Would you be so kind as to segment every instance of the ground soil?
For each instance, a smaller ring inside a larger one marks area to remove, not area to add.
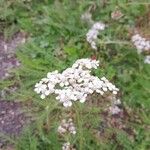
[[[27,124],[28,120],[25,113],[22,111],[24,107],[22,103],[15,101],[8,101],[7,99],[3,99],[3,95],[0,95],[0,150],[6,145],[8,145],[7,143],[8,141],[3,137],[5,136],[14,137],[20,135],[21,131],[22,131],[24,126]],[[24,33],[18,32],[20,33],[16,33],[12,38],[13,39],[5,40],[5,39],[3,35],[0,35],[0,79],[1,81],[7,78],[8,80],[11,75],[11,69],[21,66],[15,55],[17,47],[26,42],[26,37]],[[13,92],[18,88],[16,87],[11,87],[9,90]],[[9,145],[6,149],[13,150],[13,147]],[[1,88],[0,92],[1,94],[5,92]]]

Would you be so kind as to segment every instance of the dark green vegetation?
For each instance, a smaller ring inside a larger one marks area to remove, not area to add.
[[[95,56],[100,62],[100,67],[95,73],[98,77],[105,76],[113,82],[120,90],[120,96],[125,109],[130,109],[129,120],[125,123],[133,129],[135,133],[134,138],[130,138],[130,133],[112,128],[107,129],[107,136],[103,137],[98,137],[90,130],[95,129],[98,128],[102,118],[99,114],[103,109],[102,105],[92,109],[86,105],[84,106],[79,104],[78,111],[81,122],[78,122],[78,131],[76,138],[71,138],[73,143],[81,150],[114,150],[118,149],[129,150],[146,150],[150,148],[149,131],[150,118],[149,114],[150,102],[150,66],[143,63],[143,55],[138,55],[130,40],[131,33],[134,28],[139,17],[144,17],[150,7],[144,2],[138,4],[138,1],[128,2],[124,0],[119,1],[115,0],[94,0],[66,0],[62,1],[44,0],[0,0],[0,32],[4,34],[5,38],[8,39],[16,32],[21,31],[28,33],[28,38],[27,43],[17,49],[17,58],[21,61],[21,66],[17,69],[13,70],[14,78],[7,80],[1,82],[0,88],[18,85],[18,91],[8,96],[8,100],[12,100],[16,99],[21,101],[32,102],[32,106],[30,110],[36,119],[30,128],[25,130],[24,134],[16,140],[15,144],[17,150],[60,150],[63,140],[57,136],[57,127],[63,111],[60,105],[57,104],[54,97],[50,97],[45,100],[41,100],[37,94],[33,91],[35,83],[45,76],[50,71],[57,70],[61,71],[66,68],[72,65],[75,60],[81,58],[85,58]],[[81,21],[81,15],[91,6],[91,12],[93,16],[93,20],[105,22],[109,26],[99,35],[98,52],[92,50],[86,41],[86,34],[90,27]],[[125,15],[117,21],[111,20],[111,12],[117,8]],[[82,127],[89,121],[91,129]],[[111,136],[113,132],[115,137]]]

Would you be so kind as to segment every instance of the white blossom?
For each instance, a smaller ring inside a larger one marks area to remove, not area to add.
[[[73,121],[71,118],[67,120],[65,119],[62,120],[60,126],[58,128],[58,133],[62,135],[66,133],[67,132],[71,133],[72,134],[76,134],[76,129],[74,125]]]
[[[144,60],[144,63],[149,64],[150,64],[150,55],[147,55]]]
[[[105,92],[109,91],[116,95],[119,90],[118,88],[117,88],[104,77],[100,79],[97,77],[90,74],[91,73],[91,69],[95,68],[96,70],[99,65],[99,61],[94,60],[90,59],[86,58],[88,59],[80,59],[75,62],[72,66],[71,68],[68,68],[61,73],[58,73],[58,71],[49,72],[47,75],[47,78],[43,78],[40,82],[35,85],[35,89],[34,89],[36,93],[40,94],[42,99],[53,93],[56,94],[56,100],[63,104],[64,107],[71,107],[74,101],[79,101],[83,103],[87,100],[87,96],[95,92],[101,94],[102,96]]]
[[[145,38],[141,37],[141,35],[137,34],[136,34],[132,36],[132,39],[131,39],[134,45],[137,49],[137,52],[140,53],[144,51],[150,51],[150,41]]]
[[[96,41],[100,31],[104,30],[106,26],[104,23],[100,22],[95,22],[92,27],[88,32],[86,35],[86,39],[89,44],[91,45],[92,49],[93,49],[97,50]]]

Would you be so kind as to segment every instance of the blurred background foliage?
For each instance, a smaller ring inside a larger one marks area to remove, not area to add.
[[[31,101],[38,109],[39,116],[37,120],[23,135],[18,141],[16,145],[16,149],[27,150],[29,149],[34,150],[38,149],[47,150],[55,150],[60,149],[61,146],[55,130],[57,125],[58,117],[61,112],[59,108],[55,108],[53,97],[43,101],[35,94],[33,90],[35,83],[45,76],[47,72],[52,71],[56,69],[60,71],[70,66],[77,59],[91,57],[93,56],[100,60],[100,66],[98,70],[93,73],[100,77],[104,75],[119,87],[121,99],[125,107],[134,109],[132,115],[137,116],[142,120],[141,124],[131,124],[136,130],[136,137],[134,141],[129,140],[128,136],[124,133],[118,131],[116,141],[109,139],[102,141],[95,138],[92,133],[85,129],[81,129],[83,133],[78,135],[74,142],[75,144],[80,143],[81,137],[83,142],[83,146],[79,148],[84,150],[117,149],[121,146],[121,149],[130,150],[130,149],[141,150],[147,150],[149,143],[149,134],[144,127],[149,125],[150,91],[150,66],[143,63],[143,55],[138,55],[130,40],[130,38],[134,29],[137,25],[137,21],[140,16],[144,17],[149,10],[149,1],[109,0],[40,0],[0,0],[0,33],[3,34],[6,40],[10,39],[17,32],[25,32],[28,38],[26,43],[17,49],[17,57],[21,63],[21,66],[17,69],[12,70],[13,75],[12,79],[2,81],[1,88],[16,85],[19,87],[17,92],[13,93],[7,97],[10,100],[17,99],[21,101]],[[90,27],[81,20],[81,15],[86,12],[89,8],[93,16],[93,21],[101,21],[107,24],[109,26],[99,36],[98,47],[98,51],[93,51],[86,41],[86,34]],[[111,13],[118,8],[123,13],[123,17],[116,21],[112,20]],[[56,110],[55,116],[49,126],[51,131],[44,131],[43,126],[50,117]],[[146,25],[147,32],[150,28],[150,27]],[[45,111],[47,107],[50,107],[49,111]],[[144,28],[144,24],[143,26],[139,28]]]

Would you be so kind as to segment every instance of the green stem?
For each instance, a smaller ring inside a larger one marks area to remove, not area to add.
[[[83,143],[84,145],[83,141],[84,143],[83,138],[83,128],[82,113],[82,109],[80,104],[79,103],[75,103],[77,104],[74,104],[75,112],[77,121],[77,125],[78,129],[77,127],[77,132],[79,139],[79,150],[82,150],[83,148]]]

